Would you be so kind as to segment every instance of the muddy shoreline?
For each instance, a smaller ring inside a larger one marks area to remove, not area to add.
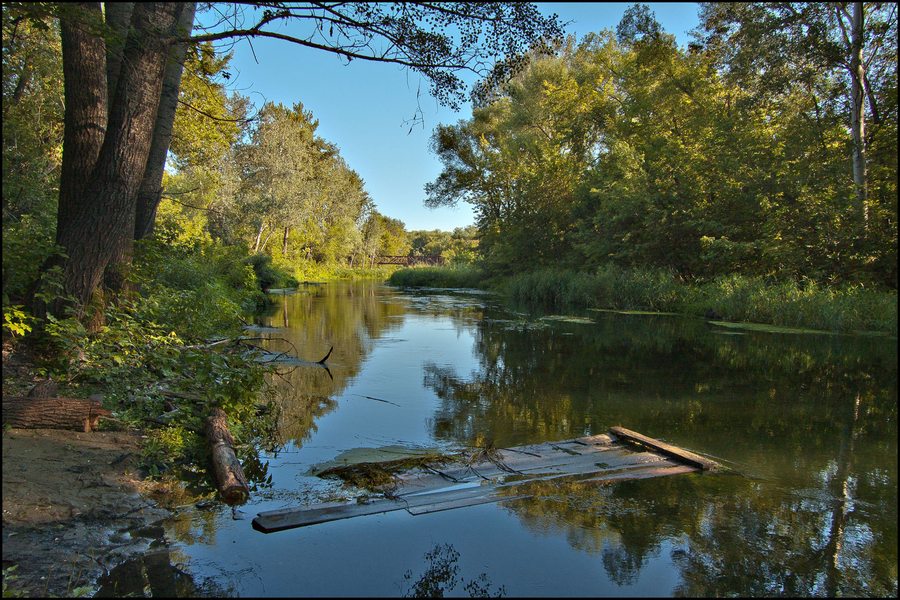
[[[2,477],[2,554],[4,573],[13,565],[18,565],[5,582],[9,589],[22,591],[30,596],[55,596],[92,595],[99,589],[98,580],[128,559],[150,552],[165,545],[159,522],[173,514],[165,505],[165,497],[170,491],[163,485],[143,480],[136,469],[140,436],[126,432],[79,432],[44,429],[10,429],[3,432]]]

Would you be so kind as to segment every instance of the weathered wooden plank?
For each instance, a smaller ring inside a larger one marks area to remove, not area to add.
[[[502,468],[495,463],[485,460],[466,465],[448,465],[434,470],[440,472],[430,473],[414,471],[399,476],[400,486],[404,493],[424,491],[428,489],[434,489],[453,483],[474,482],[488,480],[505,480],[521,476],[533,476],[537,473],[553,474],[558,473],[573,473],[626,466],[644,461],[657,459],[657,455],[649,453],[636,453],[620,446],[606,448],[604,453],[586,453],[578,456],[556,451],[549,458],[537,459],[529,455],[508,453],[504,449],[497,452],[502,455],[502,463],[507,469]]]
[[[672,463],[665,458],[650,463],[635,464],[626,469],[609,469],[612,473],[597,477],[581,478],[585,475],[594,475],[591,471],[559,473],[500,484],[490,484],[459,489],[373,500],[363,503],[354,503],[321,505],[303,509],[290,508],[259,513],[253,522],[254,529],[267,533],[349,518],[389,512],[406,509],[413,516],[483,504],[527,498],[532,494],[517,492],[528,483],[562,478],[576,478],[585,483],[597,483],[630,479],[642,479],[697,471],[696,467]]]
[[[606,474],[600,477],[583,480],[586,482],[606,482],[626,480],[633,480],[697,472],[698,468],[693,466],[682,464],[673,465],[671,462],[663,466],[648,466],[645,468],[637,468],[615,473]]]
[[[620,426],[615,426],[610,429],[615,435],[624,440],[632,442],[636,442],[642,445],[653,449],[657,451],[704,470],[715,471],[721,467],[716,462],[681,448],[646,436]]]
[[[384,499],[379,499],[362,503],[321,505],[302,509],[292,508],[261,512],[253,520],[254,529],[266,533],[348,518],[382,513],[405,509],[408,505],[400,500]]]
[[[406,509],[411,515],[417,515],[481,504],[529,497],[527,483],[564,478],[591,483],[597,483],[671,475],[711,468],[707,459],[623,428],[611,429],[617,438],[638,441],[650,451],[633,451],[607,435],[603,435],[496,450],[467,464],[448,465],[432,470],[415,470],[400,476],[393,497],[360,503],[320,505],[301,509],[291,508],[260,513],[254,521],[254,528],[264,532],[269,532],[347,518]]]
[[[467,498],[459,498],[452,500],[447,500],[414,506],[408,507],[407,512],[415,516],[453,509],[503,501],[520,499],[530,497],[530,494],[508,495],[499,495],[495,489],[490,492]]]

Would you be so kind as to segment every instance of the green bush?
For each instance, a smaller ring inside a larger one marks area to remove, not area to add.
[[[281,288],[296,287],[299,283],[294,276],[274,264],[270,256],[262,253],[257,253],[247,258],[246,262],[252,267],[261,290],[266,291],[271,288]]]
[[[45,259],[58,250],[53,238],[55,225],[53,215],[25,215],[17,220],[4,221],[2,240],[2,288],[4,304],[10,300],[22,300],[29,285],[36,279],[41,265]]]

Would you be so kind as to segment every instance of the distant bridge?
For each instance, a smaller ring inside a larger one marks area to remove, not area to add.
[[[430,256],[381,256],[376,259],[376,264],[385,265],[389,264],[410,266],[417,265],[443,265],[444,261],[443,257],[439,255],[434,255]]]

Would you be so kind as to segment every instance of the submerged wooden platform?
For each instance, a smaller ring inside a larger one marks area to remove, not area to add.
[[[469,460],[440,467],[417,468],[399,476],[396,490],[388,497],[350,503],[332,503],[262,512],[252,521],[254,529],[267,533],[352,517],[402,510],[417,515],[481,504],[530,497],[526,483],[561,478],[572,478],[582,482],[600,483],[628,479],[638,479],[717,469],[718,464],[701,456],[621,427],[613,427],[607,434],[480,452]]]

